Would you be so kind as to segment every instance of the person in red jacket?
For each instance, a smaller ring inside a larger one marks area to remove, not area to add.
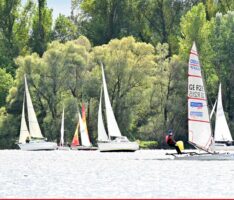
[[[173,137],[173,132],[174,131],[170,130],[169,129],[168,134],[166,137],[166,142],[170,147],[174,147],[176,150],[178,154],[182,154],[181,150],[179,148],[176,144],[176,142]]]

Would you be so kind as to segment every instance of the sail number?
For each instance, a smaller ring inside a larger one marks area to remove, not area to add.
[[[188,88],[189,92],[188,90],[188,96],[194,98],[205,98],[204,87],[201,85],[193,84],[189,84]]]

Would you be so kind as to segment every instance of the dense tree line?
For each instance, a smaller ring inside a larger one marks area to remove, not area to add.
[[[44,134],[49,140],[58,141],[62,108],[65,105],[65,140],[71,142],[77,121],[77,113],[82,103],[86,105],[88,126],[92,141],[96,143],[97,133],[97,117],[100,92],[102,83],[100,61],[104,64],[109,94],[114,112],[122,133],[132,140],[157,141],[160,148],[164,145],[165,131],[169,128],[175,129],[177,139],[187,140],[187,66],[189,51],[194,40],[197,44],[207,87],[210,107],[216,99],[219,81],[223,86],[223,103],[230,128],[234,131],[234,95],[233,89],[234,63],[234,5],[233,1],[225,0],[191,0],[187,1],[169,0],[101,0],[97,1],[89,0],[72,0],[72,9],[69,17],[60,14],[53,23],[52,16],[53,10],[48,8],[46,0],[38,0],[36,3],[30,0],[22,5],[21,0],[0,0],[0,63],[0,148],[14,148],[19,135],[20,121],[24,89],[23,75],[27,74],[29,88],[40,125]]]

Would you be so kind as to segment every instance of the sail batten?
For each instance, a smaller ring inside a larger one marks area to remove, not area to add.
[[[114,113],[112,109],[108,93],[106,81],[104,71],[103,65],[101,63],[102,72],[103,86],[104,92],[104,96],[106,112],[107,123],[108,133],[110,137],[113,136],[118,137],[122,136],[117,123],[115,118]]]
[[[39,125],[34,109],[30,95],[27,83],[26,76],[26,75],[24,76],[25,80],[25,88],[26,96],[26,100],[28,115],[29,126],[29,130],[31,137],[36,138],[43,138]]]
[[[233,140],[227,122],[223,108],[222,101],[221,84],[219,86],[218,99],[216,111],[216,117],[215,128],[215,132],[214,137],[215,135],[215,141],[231,141]]]
[[[189,142],[194,143],[198,147],[202,149],[209,149],[213,141],[212,132],[210,122],[209,112],[207,102],[207,98],[203,81],[203,77],[201,72],[201,68],[196,47],[195,43],[194,43],[191,50],[189,59],[188,70],[188,114]]]

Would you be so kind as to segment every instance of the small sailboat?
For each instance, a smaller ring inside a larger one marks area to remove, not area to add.
[[[216,118],[215,125],[214,138],[215,142],[213,147],[215,151],[223,150],[226,151],[233,151],[234,149],[234,145],[231,133],[230,132],[224,112],[223,108],[222,99],[221,85],[220,83],[219,88],[218,97],[216,111]]]
[[[20,130],[20,134],[18,146],[19,146],[21,150],[27,150],[31,151],[42,150],[53,150],[57,149],[57,144],[54,142],[47,142],[45,138],[42,135],[36,116],[33,106],[28,87],[26,78],[26,74],[24,77],[25,83],[25,91],[22,109],[21,124]],[[26,96],[26,100],[27,110],[28,116],[29,130],[28,129],[25,117],[25,98]]]
[[[59,142],[58,150],[70,150],[70,147],[66,146],[64,146],[64,109],[63,107],[62,118],[61,123],[60,138],[60,144]]]
[[[86,122],[85,107],[83,103],[82,106],[82,118],[79,112],[78,115],[78,119],[79,119],[75,132],[72,142],[71,147],[71,149],[76,150],[97,150],[97,147],[94,147],[90,141],[87,126]],[[80,133],[81,143],[79,141],[79,137],[78,135],[80,129]]]
[[[175,159],[186,160],[234,160],[234,154],[222,153],[216,152],[213,150],[214,140],[212,133],[211,123],[210,122],[210,118],[207,101],[207,97],[204,85],[203,76],[202,78],[201,68],[196,47],[194,42],[190,54],[188,70],[188,127],[189,143],[201,152],[185,152],[181,155],[177,154],[173,154]]]
[[[115,118],[111,105],[108,93],[105,77],[103,66],[101,63],[104,94],[105,105],[106,111],[107,126],[108,132],[108,137],[104,126],[102,114],[102,90],[101,90],[99,106],[98,117],[98,148],[101,152],[122,151],[135,151],[139,149],[139,146],[137,142],[130,142],[126,136],[122,136]]]

